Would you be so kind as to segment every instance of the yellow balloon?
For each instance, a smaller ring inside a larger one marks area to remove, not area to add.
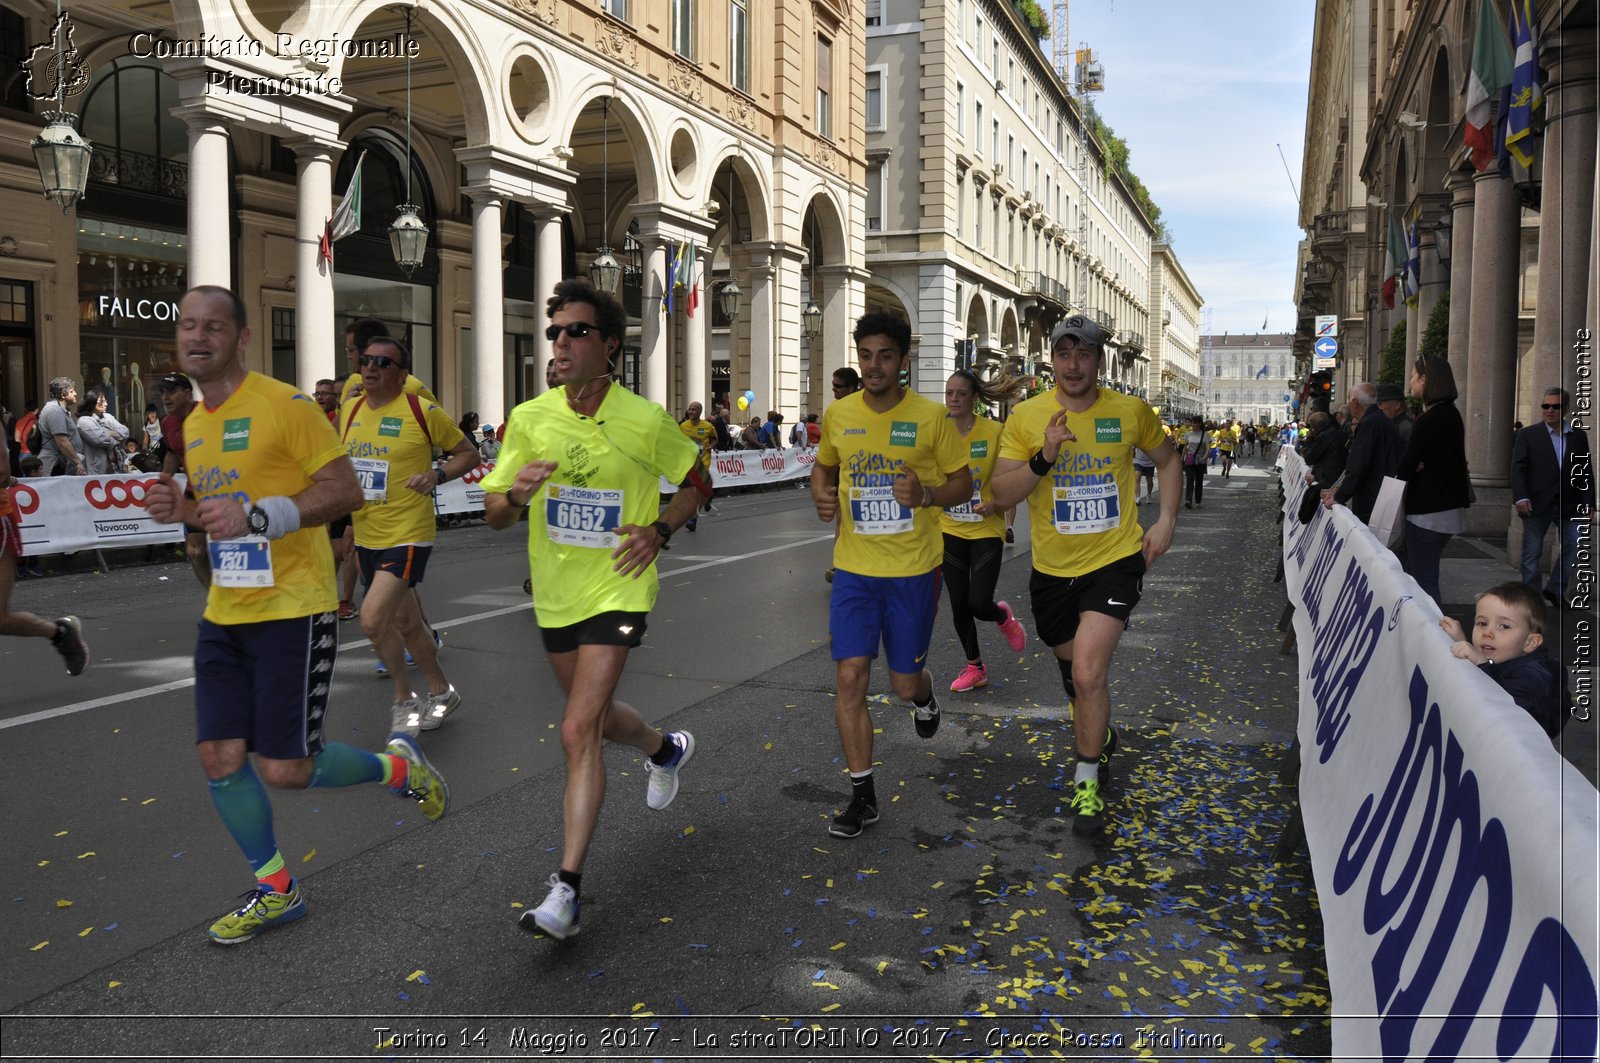
[[[745,397],[741,395],[737,401],[737,407],[741,410],[746,410],[749,406],[749,400]]]

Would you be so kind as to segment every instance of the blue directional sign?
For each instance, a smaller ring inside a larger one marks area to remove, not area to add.
[[[1323,337],[1316,340],[1314,344],[1314,350],[1317,355],[1326,358],[1331,358],[1337,355],[1338,349],[1338,341],[1330,337]]]

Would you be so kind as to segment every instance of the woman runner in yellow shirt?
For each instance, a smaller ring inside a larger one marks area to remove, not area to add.
[[[973,482],[972,497],[956,506],[945,507],[939,515],[944,547],[942,576],[949,593],[953,622],[968,662],[951,685],[951,691],[964,692],[988,685],[987,672],[979,650],[975,620],[983,620],[997,624],[1014,652],[1022,652],[1027,634],[1007,603],[993,598],[1001,563],[1005,527],[1001,512],[993,505],[990,481],[999,448],[1000,422],[975,416],[974,403],[980,396],[988,403],[998,403],[1014,397],[1020,382],[1008,376],[985,386],[970,370],[959,369],[947,379],[944,404],[968,451]]]

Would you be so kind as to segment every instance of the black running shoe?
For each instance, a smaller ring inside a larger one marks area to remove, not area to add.
[[[859,836],[867,825],[877,822],[880,817],[876,807],[859,797],[854,797],[846,810],[835,818],[829,828],[829,835],[842,838],[851,838]]]
[[[77,617],[68,615],[56,620],[57,634],[51,639],[52,643],[65,660],[69,676],[78,676],[85,670],[90,658],[89,649],[81,634],[81,622]]]
[[[923,706],[912,705],[916,732],[922,739],[931,739],[937,731],[940,723],[940,709],[935,696],[930,693],[929,705]]]

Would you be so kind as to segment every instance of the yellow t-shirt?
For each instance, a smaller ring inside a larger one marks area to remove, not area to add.
[[[350,374],[344,384],[341,392],[340,403],[341,411],[347,407],[352,399],[359,396],[364,390],[361,374],[358,372]],[[415,394],[426,402],[437,403],[437,397],[416,377],[408,373],[402,388],[402,393]]]
[[[1068,412],[1066,422],[1077,441],[1064,443],[1052,472],[1041,479],[1028,498],[1034,568],[1048,575],[1071,579],[1139,552],[1143,540],[1133,500],[1135,485],[1131,454],[1136,447],[1152,453],[1165,441],[1157,414],[1145,402],[1116,391],[1101,389],[1093,406],[1081,413]],[[1014,408],[1001,434],[1000,457],[1026,462],[1043,445],[1045,426],[1060,408],[1054,390],[1027,400]]]
[[[923,486],[937,487],[967,463],[967,449],[943,407],[908,390],[892,410],[879,414],[866,405],[864,392],[856,392],[833,403],[823,415],[817,463],[839,469],[839,500],[842,528],[835,545],[834,562],[837,569],[872,577],[899,577],[921,575],[939,567],[943,555],[939,511],[933,507],[905,508],[893,499],[892,486],[903,465],[916,473]]]
[[[543,489],[529,501],[528,544],[536,617],[541,627],[565,627],[608,611],[648,612],[654,605],[658,589],[657,566],[653,564],[641,577],[623,576],[613,570],[612,550],[620,543],[613,530],[625,524],[647,527],[659,518],[660,477],[680,484],[696,460],[697,448],[662,407],[615,384],[610,385],[594,418],[580,417],[568,407],[562,387],[513,408],[495,469],[481,482],[486,493],[507,493],[523,465],[536,460],[558,463]]]
[[[421,494],[404,486],[407,478],[431,468],[434,448],[450,451],[464,437],[459,427],[438,404],[417,400],[429,430],[425,436],[409,397],[402,393],[380,408],[373,409],[362,395],[341,412],[342,437],[363,487],[365,505],[353,515],[355,544],[364,548],[379,549],[409,545],[428,545],[435,541],[435,509],[433,496]]]
[[[292,386],[251,371],[239,389],[214,411],[198,402],[183,423],[189,486],[196,498],[231,497],[246,503],[272,496],[294,496],[311,486],[313,473],[346,453],[320,405]],[[302,617],[334,610],[337,605],[333,559],[325,526],[305,527],[276,540],[225,540],[212,545],[230,554],[220,565],[213,549],[213,579],[203,617],[216,624],[239,624]],[[271,586],[226,585],[240,568],[255,576],[270,560]]]
[[[958,506],[945,508],[940,514],[941,533],[971,540],[1002,537],[1004,531],[1004,515],[998,510],[986,517],[972,511],[978,501],[992,502],[991,481],[994,465],[999,453],[999,442],[1003,426],[998,422],[981,416],[975,419],[973,427],[966,437],[956,433],[968,450],[970,471],[973,478],[973,495],[968,501]]]
[[[680,422],[679,427],[684,436],[694,442],[699,449],[697,465],[701,470],[709,469],[712,458],[712,449],[716,439],[716,427],[713,422],[702,419],[698,424],[688,420]]]

